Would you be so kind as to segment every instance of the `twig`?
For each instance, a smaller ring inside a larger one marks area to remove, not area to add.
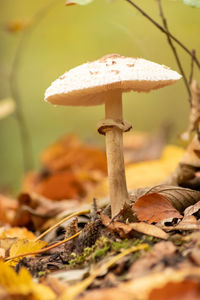
[[[180,41],[172,34],[169,32],[168,32],[158,23],[151,17],[142,9],[131,0],[124,0],[126,1],[131,5],[134,7],[145,17],[152,23],[160,30],[165,34],[171,36],[169,37],[173,40],[183,49],[192,57],[193,57],[195,63],[200,70],[200,62],[197,58],[195,53],[195,55]]]
[[[171,48],[177,63],[179,69],[184,81],[185,85],[186,88],[189,96],[189,100],[190,106],[192,106],[191,99],[191,94],[190,89],[187,78],[186,77],[185,73],[180,60],[176,49],[169,34],[170,33],[169,30],[167,21],[165,17],[162,5],[162,0],[155,0],[157,1],[160,14],[160,16],[162,20],[163,25],[167,33],[166,35],[167,37],[168,42]]]
[[[35,242],[41,239],[42,238],[48,233],[54,229],[58,226],[61,225],[61,224],[75,216],[77,216],[83,214],[90,213],[90,210],[83,210],[85,211],[80,211],[72,214],[68,216],[67,216],[55,224],[45,231],[39,236],[34,240]]]
[[[14,259],[23,257],[27,256],[40,254],[50,250],[63,244],[71,240],[79,235],[83,231],[80,231],[70,237],[58,242],[53,244],[53,245],[50,246],[36,251],[23,253],[21,254],[15,255],[17,256],[8,257],[4,260],[7,262],[11,260],[15,260]]]
[[[191,59],[190,73],[189,78],[189,84],[193,83],[192,82],[194,70],[194,62],[195,50],[193,49],[192,51],[193,55]]]
[[[22,35],[15,53],[11,69],[9,81],[11,94],[13,99],[16,103],[16,110],[15,115],[18,122],[20,134],[21,143],[22,147],[23,159],[24,172],[28,170],[32,167],[33,158],[32,160],[32,149],[29,135],[27,127],[21,104],[21,99],[17,83],[17,79],[19,70],[20,63],[24,53],[25,46],[31,34],[35,27],[41,20],[48,11],[53,5],[57,0],[52,0],[36,14],[33,21],[24,31]]]

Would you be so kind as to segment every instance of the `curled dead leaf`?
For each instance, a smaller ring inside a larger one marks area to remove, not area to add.
[[[131,192],[131,198],[134,203],[138,198],[139,198],[145,195],[147,195],[153,193],[157,193],[163,196],[168,199],[173,206],[175,208],[181,213],[189,206],[194,204],[199,201],[200,197],[200,192],[198,191],[186,188],[178,187],[179,186],[158,185],[159,186],[154,186],[150,188],[141,188]]]
[[[138,219],[141,221],[146,221],[151,224],[151,223],[158,222],[162,221],[163,219],[172,218],[176,218],[181,219],[182,215],[174,208],[168,199],[164,196],[160,194],[156,193],[148,193],[136,200],[132,207],[137,214]]]
[[[125,223],[115,221],[111,221],[111,219],[105,215],[101,214],[101,219],[103,224],[110,230],[119,234],[121,238],[124,238],[128,236],[131,232],[136,231],[144,234],[153,236],[159,238],[163,239],[167,239],[168,238],[168,234],[163,231],[162,229],[157,227],[158,226],[148,224],[143,222],[133,223],[123,224]]]

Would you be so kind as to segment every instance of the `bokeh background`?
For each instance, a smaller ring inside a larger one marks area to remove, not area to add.
[[[93,60],[109,53],[118,53],[125,56],[142,57],[169,66],[173,69],[178,70],[175,60],[163,34],[124,0],[97,0],[86,6],[65,6],[65,0],[56,0],[30,34],[23,48],[23,53],[20,61],[17,82],[20,93],[21,103],[31,139],[34,159],[34,168],[39,168],[39,155],[43,149],[65,133],[76,133],[85,139],[94,139],[103,142],[96,132],[96,122],[104,117],[104,106],[90,107],[55,107],[43,101],[44,92],[51,82],[67,70],[87,61]],[[182,80],[173,86],[146,94],[130,93],[124,96],[124,117],[133,124],[134,130],[155,131],[163,122],[170,121],[173,125],[171,142],[178,143],[178,136],[187,126],[189,107],[185,87]],[[24,30],[14,33],[6,29],[8,24],[14,20],[31,21],[37,12],[52,1],[46,0],[36,0],[32,1],[22,0],[0,0],[0,44],[0,99],[10,96],[9,77],[14,56]],[[15,192],[19,187],[23,172],[22,163],[22,155],[18,127],[14,114],[0,121],[0,187],[11,187]],[[184,5],[182,1],[164,0],[163,5],[170,29],[173,33],[190,48],[196,49],[198,55],[200,47],[199,31],[200,27],[200,9],[192,8]],[[134,0],[138,4],[154,18],[161,23],[156,0]],[[177,47],[186,72],[189,76],[190,64],[190,57]]]

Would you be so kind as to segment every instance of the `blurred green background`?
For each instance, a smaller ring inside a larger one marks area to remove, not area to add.
[[[60,75],[69,69],[90,60],[93,60],[109,53],[118,53],[125,56],[142,57],[169,66],[173,69],[178,70],[175,60],[163,34],[124,0],[109,1],[105,0],[96,0],[88,6],[65,6],[65,0],[56,0],[51,7],[29,36],[23,48],[23,54],[20,62],[17,83],[20,91],[21,101],[32,143],[34,158],[34,167],[39,168],[39,156],[42,150],[48,145],[64,134],[74,132],[85,138],[101,140],[96,131],[96,122],[104,117],[104,106],[90,107],[55,107],[43,102],[43,96],[46,88]],[[165,121],[174,123],[172,141],[177,143],[177,135],[183,131],[187,126],[189,107],[185,87],[182,80],[172,86],[147,94],[130,93],[124,96],[124,115],[127,120],[132,122],[134,130],[154,131]],[[50,2],[46,0],[0,0],[0,39],[1,43],[0,52],[0,98],[10,97],[9,82],[9,75],[14,55],[23,32],[12,33],[5,29],[6,24],[15,20],[31,20],[39,10]],[[0,120],[0,186],[10,186],[15,190],[19,185],[22,175],[22,158],[18,127],[14,115],[7,118]],[[163,5],[171,31],[191,49],[196,49],[199,55],[200,43],[199,33],[200,25],[200,10],[185,6],[181,0],[164,0]],[[148,12],[155,19],[161,23],[156,0],[135,0],[135,2]],[[190,68],[190,58],[178,46],[177,48],[188,76]]]

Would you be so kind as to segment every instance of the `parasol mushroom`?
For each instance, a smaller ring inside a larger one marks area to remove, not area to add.
[[[86,63],[68,71],[61,76],[55,81],[51,85],[46,91],[45,96],[45,101],[58,105],[89,106],[94,105],[105,104],[105,111],[106,119],[99,122],[98,128],[99,133],[106,135],[106,147],[108,170],[110,199],[111,205],[112,217],[116,216],[130,202],[127,189],[126,182],[123,152],[123,132],[130,130],[132,126],[127,122],[123,120],[122,105],[122,93],[130,91],[145,92],[163,87],[171,84],[181,78],[179,74],[165,66],[154,63],[141,58],[136,58],[124,57],[116,54],[107,55],[96,61]]]

